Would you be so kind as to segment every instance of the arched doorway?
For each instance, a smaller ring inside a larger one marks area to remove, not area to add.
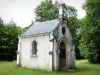
[[[60,47],[59,60],[59,69],[65,69],[66,67],[66,46],[65,42],[61,41],[60,43]]]

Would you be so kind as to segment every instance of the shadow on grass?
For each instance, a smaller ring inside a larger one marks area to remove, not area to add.
[[[62,73],[72,73],[79,72],[83,72],[91,70],[90,68],[86,67],[81,67],[83,68],[78,67],[71,69],[63,70],[53,71],[49,71],[38,69],[34,69],[23,67],[17,67],[15,68],[20,68],[22,71],[22,69],[25,70],[29,70],[35,72],[39,72],[44,73],[42,72],[47,73],[59,73],[57,74]]]
[[[76,67],[76,68],[64,70],[55,71],[55,72],[60,73],[69,73],[82,72],[89,71],[90,69],[86,67],[82,68]]]

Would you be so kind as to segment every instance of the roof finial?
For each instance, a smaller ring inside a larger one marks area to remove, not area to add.
[[[33,19],[32,21],[31,19],[31,25],[35,24],[34,23]]]
[[[67,19],[67,8],[65,3],[61,0],[59,0],[58,3],[59,16],[59,18],[58,16],[59,20],[62,20]]]

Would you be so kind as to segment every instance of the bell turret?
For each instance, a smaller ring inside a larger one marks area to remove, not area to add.
[[[61,3],[58,5],[59,15],[59,19],[66,20],[67,20],[67,8],[65,4],[66,3]]]

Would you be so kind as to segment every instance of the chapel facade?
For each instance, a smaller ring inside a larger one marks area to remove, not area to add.
[[[36,68],[46,70],[52,71],[54,70],[67,69],[75,67],[75,45],[74,45],[72,36],[68,27],[68,26],[67,9],[65,4],[64,3],[60,3],[58,7],[59,7],[59,15],[58,19],[56,19],[39,23],[40,24],[34,24],[27,30],[19,36],[18,50],[17,53],[17,65],[19,65],[23,67],[34,68]]]

